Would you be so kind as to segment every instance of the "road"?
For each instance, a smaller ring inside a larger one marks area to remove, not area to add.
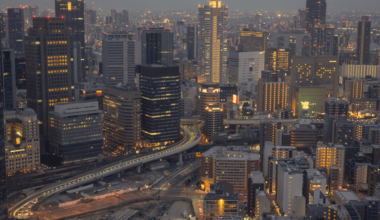
[[[168,156],[174,155],[186,150],[190,149],[196,145],[197,145],[201,138],[200,122],[190,126],[180,126],[186,136],[182,140],[174,144],[163,150],[142,155],[138,155],[133,158],[126,159],[104,166],[57,183],[50,184],[32,194],[9,208],[9,213],[15,217],[24,217],[18,212],[33,204],[33,202],[42,200],[56,193],[59,193],[92,182],[110,175],[116,174],[124,170],[139,166]]]

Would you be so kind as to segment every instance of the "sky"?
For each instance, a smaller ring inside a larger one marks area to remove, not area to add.
[[[119,9],[129,9],[127,8],[135,9],[143,7],[151,9],[154,8],[162,9],[166,8],[171,9],[183,9],[196,8],[198,4],[207,4],[208,0],[86,0],[87,4],[95,3],[94,8],[101,6],[108,9],[114,8]],[[222,0],[224,4],[228,5],[230,9],[249,10],[255,11],[260,9],[269,10],[295,10],[300,8],[304,8],[306,4],[306,0]],[[370,10],[375,11],[380,11],[380,5],[379,0],[328,0],[327,2],[328,12],[341,11],[366,11]],[[3,0],[0,5],[13,7],[21,5],[33,5],[46,6],[50,8],[54,8],[54,0]]]

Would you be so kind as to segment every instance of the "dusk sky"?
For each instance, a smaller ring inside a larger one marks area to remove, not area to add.
[[[206,4],[208,0],[92,0],[86,1],[87,5],[94,1],[96,7],[100,6],[101,3],[104,8],[124,8],[122,9],[146,7],[150,9],[154,8],[183,9],[187,9],[191,7],[195,7],[199,4]],[[260,9],[271,10],[292,10],[302,8],[304,9],[306,0],[223,0],[223,3],[227,5],[232,9],[239,9],[256,10]],[[327,12],[334,11],[345,11],[349,10],[353,11],[358,10],[358,11],[367,10],[380,11],[380,5],[379,0],[327,0],[328,7]],[[0,5],[13,7],[21,5],[33,5],[46,6],[50,8],[54,8],[54,0],[3,0]]]

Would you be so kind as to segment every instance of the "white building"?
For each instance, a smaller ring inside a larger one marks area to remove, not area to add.
[[[103,76],[104,84],[109,86],[118,84],[119,83],[135,83],[135,42],[132,34],[122,33],[103,33],[102,50]]]
[[[303,181],[303,175],[301,171],[298,167],[293,164],[287,163],[283,161],[279,161],[278,166],[277,191],[277,202],[278,206],[285,217],[290,216],[294,218],[298,218],[305,215],[305,209],[306,203],[305,199],[302,195]]]
[[[296,156],[296,151],[297,153],[296,147],[292,146],[276,146],[272,145],[272,142],[268,141],[264,143],[265,144],[263,156],[263,169],[264,177],[266,177],[270,174],[268,172],[269,160],[269,156],[273,156],[278,159],[290,159]]]
[[[198,47],[197,54],[199,70],[199,74],[201,77],[205,77],[205,82],[210,83],[214,83],[227,84],[227,35],[228,7],[221,2],[223,1],[217,1],[211,0],[208,5],[198,5],[198,28],[199,32],[198,37]]]
[[[252,92],[256,91],[256,87],[261,76],[261,72],[265,69],[265,51],[255,51],[253,52],[229,52],[229,74],[228,79],[229,83],[234,83],[239,85],[239,92],[241,93],[248,92]]]
[[[5,145],[6,167],[6,174],[11,175],[17,172],[30,172],[39,168],[40,166],[40,150],[39,127],[38,123],[37,114],[31,108],[27,108],[23,110],[9,111],[4,111],[4,139]]]
[[[256,190],[256,215],[255,213],[256,218],[260,218],[260,217],[264,212],[268,212],[267,213],[271,211],[271,203],[265,192],[266,191],[260,190]]]

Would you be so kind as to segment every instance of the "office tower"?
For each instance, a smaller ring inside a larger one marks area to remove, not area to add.
[[[267,49],[268,34],[267,32],[255,31],[256,30],[250,31],[246,29],[243,29],[240,33],[240,42],[239,51],[243,51],[247,52],[252,51],[266,51]]]
[[[40,141],[39,136],[38,121],[36,113],[32,109],[28,108],[27,109],[21,110],[4,111],[4,128],[5,130],[4,135],[6,155],[8,156],[6,160],[7,168],[7,175],[12,175],[17,172],[21,172],[25,173],[35,171],[41,166],[40,161]],[[21,163],[16,161],[23,161]]]
[[[108,86],[104,87],[103,92],[104,100],[103,98],[104,124],[104,147],[107,152],[114,152],[117,154],[122,155],[134,152],[136,144],[141,138],[141,92],[133,85],[118,85],[116,86]]]
[[[300,9],[298,10],[297,21],[295,28],[295,29],[299,29],[304,30],[306,29],[306,24],[307,10],[305,7],[304,9]]]
[[[353,78],[349,80],[347,80],[345,81],[345,85],[344,92],[345,90],[344,99],[347,101],[351,103],[356,99],[360,99],[363,98],[363,93],[364,85],[368,84],[366,83],[368,82],[364,79],[359,79]]]
[[[289,49],[290,55],[291,57],[296,56],[309,56],[310,54],[310,48],[311,34],[303,30],[292,30],[284,32],[280,32],[276,34],[273,41],[273,46],[277,48],[278,49]]]
[[[265,56],[265,66],[266,70],[271,70],[279,73],[281,71],[285,71],[283,72],[288,73],[290,72],[291,60],[291,54],[289,50],[290,49],[282,49],[270,48],[266,51]]]
[[[7,13],[8,21],[8,29],[9,45],[11,49],[14,49],[16,54],[19,53],[24,53],[24,41],[25,37],[24,22],[24,13],[22,8],[8,8],[8,15]]]
[[[200,114],[201,119],[205,119],[206,117],[206,108],[210,106],[210,105],[214,105],[217,106],[220,102],[220,89],[218,84],[214,84],[204,83],[206,84],[201,84],[200,88],[198,89],[199,101],[198,106],[198,110]]]
[[[152,65],[154,66],[141,66],[140,77],[141,105],[141,130],[143,138],[147,139],[152,143],[160,143],[164,142],[168,144],[178,141],[180,138],[180,114],[179,110],[180,92],[179,67],[171,67]]]
[[[98,101],[90,101],[88,102],[85,101],[81,102],[77,102],[62,104],[58,104],[54,106],[54,111],[49,112],[49,141],[51,152],[63,158],[64,163],[76,161],[80,161],[97,158],[99,154],[102,155],[103,137],[103,111],[98,109]]]
[[[263,82],[278,82],[279,77],[278,76],[279,74],[271,70],[264,70],[262,71],[261,72],[261,78]]]
[[[261,28],[261,16],[260,14],[256,14],[254,17],[254,27],[256,30],[260,30]]]
[[[329,176],[329,195],[332,195],[334,190],[338,190],[342,189],[344,176],[345,156],[345,150],[344,146],[331,144],[325,145],[317,145],[317,149],[316,168],[322,167],[326,168]]]
[[[54,104],[66,103],[74,101],[74,85],[73,66],[71,61],[73,52],[72,45],[72,38],[70,34],[70,30],[64,26],[64,19],[60,18],[33,18],[33,28],[28,28],[28,35],[25,39],[25,47],[27,52],[25,55],[26,75],[26,80],[28,107],[33,109],[36,113],[38,118],[42,123],[40,128],[41,142],[41,153],[45,154],[45,143],[48,139],[46,135],[48,135],[48,112],[54,110]],[[60,33],[58,38],[56,33]]]
[[[234,193],[232,184],[225,182],[220,182],[220,183],[212,185],[210,192],[206,194],[203,200],[203,213],[205,220],[218,220],[222,216],[227,216],[233,218],[234,217],[238,217],[239,213],[239,193]]]
[[[8,208],[7,198],[8,194],[7,191],[6,176],[7,178],[6,169],[6,156],[5,149],[4,136],[0,135],[0,219],[7,219],[8,217]],[[3,104],[3,88],[2,90],[3,84],[3,80],[0,76],[0,134],[5,134],[4,133],[4,129]],[[0,61],[0,74],[3,75],[2,67],[2,63]],[[0,50],[1,52],[2,47],[1,43],[0,46]],[[0,58],[0,60],[2,55],[0,52]]]
[[[318,133],[318,129],[315,125],[311,125],[309,120],[307,119],[302,119],[301,117],[299,124],[295,124],[293,129],[291,131],[291,146],[300,147],[316,147],[317,145]]]
[[[282,126],[281,122],[277,122],[271,123],[273,122],[269,120],[265,120],[261,122],[259,126],[260,132],[259,131],[260,137],[260,158],[264,158],[260,161],[260,166],[262,170],[263,168],[263,160],[265,159],[264,154],[265,142],[269,141],[272,142],[272,145],[275,145],[277,137],[276,133],[277,129],[281,129],[283,127]]]
[[[197,26],[192,24],[192,25],[187,26],[187,44],[188,60],[194,60],[196,57],[197,39]]]
[[[311,41],[311,55],[314,56],[334,56],[334,26],[332,25],[316,25],[313,29],[311,33],[312,40]]]
[[[354,131],[355,124],[351,121],[342,120],[338,120],[333,122],[332,142],[332,143],[341,145],[346,146],[353,146],[354,140],[355,140],[354,137],[355,132]]]
[[[366,65],[370,64],[370,53],[371,33],[371,21],[369,17],[370,16],[361,16],[361,20],[359,20],[358,25],[358,30],[357,45],[356,43],[357,49],[357,57],[360,65]]]
[[[342,77],[353,78],[364,79],[368,76],[370,76],[373,78],[380,78],[380,66],[376,65],[359,65],[349,64],[343,63],[342,68],[341,66]]]
[[[333,130],[334,132],[333,123],[334,121],[345,120],[348,118],[348,114],[349,104],[347,101],[342,100],[338,100],[335,98],[328,98],[325,102],[325,113],[324,117],[323,136],[323,143],[325,144],[334,142],[333,141]]]
[[[255,216],[250,215],[250,217],[255,217],[258,219],[260,219],[260,215],[261,216],[265,213],[269,213],[271,209],[271,203],[269,199],[264,190],[259,190],[261,191],[256,191],[256,202],[255,206],[256,206],[255,210],[256,212]]]
[[[33,17],[38,17],[39,15],[39,6],[25,6],[27,7],[23,7],[24,15],[24,30],[27,30],[27,28],[33,27]]]
[[[258,85],[258,95],[257,97],[258,101],[257,106],[257,110],[261,112],[267,112],[265,111],[273,112],[277,109],[283,109],[283,110],[287,107],[288,103],[288,96],[289,86],[287,82],[262,82],[262,79],[260,79]]]
[[[292,164],[280,161],[278,163],[278,171],[276,200],[279,208],[284,216],[290,216],[297,218],[305,215],[305,211],[306,203],[305,199],[302,195],[302,191],[303,175],[300,169],[296,166]]]
[[[251,92],[256,91],[256,87],[259,80],[261,76],[261,71],[265,70],[264,69],[265,59],[265,51],[256,51],[252,52],[229,52],[229,65],[228,63],[229,74],[228,79],[229,83],[239,85],[240,93]]]
[[[206,112],[205,119],[205,124],[203,128],[203,132],[206,138],[210,142],[214,141],[213,140],[213,135],[222,132],[223,128],[223,110],[221,106],[215,105],[211,105],[206,109],[205,114]]]
[[[344,205],[348,204],[352,206],[355,211],[356,209],[358,218],[353,218],[356,219],[366,219],[365,216],[365,212],[366,208],[365,204],[353,191],[349,190],[336,190],[331,200],[337,204],[344,204]],[[338,212],[338,216],[340,216],[339,214]],[[339,211],[339,206],[338,209]]]
[[[80,42],[81,48],[81,70],[82,72],[81,77],[85,79],[87,74],[86,71],[87,61],[83,58],[85,58],[85,53],[84,49],[85,45],[85,35],[84,31],[85,27],[84,22],[84,0],[55,0],[55,13],[56,17],[64,19],[64,25],[70,29],[71,36],[73,37],[71,44],[74,42]]]
[[[0,39],[4,38],[8,36],[8,18],[6,13],[0,13]]]
[[[228,11],[228,7],[222,3],[222,1],[211,0],[208,5],[199,5],[198,8],[198,47],[197,51],[198,65],[200,70],[198,75],[203,75],[205,78],[207,83],[216,83],[227,84],[227,31]]]
[[[368,166],[368,175],[367,173],[368,179],[368,195],[372,196],[376,194],[375,193],[377,186],[378,182],[380,182],[380,172],[379,165],[377,164],[373,165]]]
[[[283,146],[273,145],[271,141],[267,141],[266,140],[265,145],[263,152],[263,157],[261,157],[263,161],[263,173],[265,178],[267,178],[269,174],[269,168],[268,166],[270,157],[278,159],[290,159],[294,157],[295,157],[296,152],[296,148],[293,146]]]
[[[191,62],[183,61],[176,64],[179,66],[180,79],[183,80],[191,80],[194,76],[193,63]]]
[[[233,98],[234,94],[236,97],[238,93],[238,86],[234,84],[222,84],[224,85],[220,85],[220,103],[226,104],[224,103],[230,103],[234,102]],[[238,104],[237,103],[233,103],[236,104]],[[238,100],[236,101],[238,102]]]
[[[257,210],[256,207],[257,198],[256,193],[259,191],[261,191],[265,190],[265,181],[260,171],[252,171],[248,176],[248,184],[247,182],[248,190],[248,198],[247,202],[248,214],[250,216],[256,216],[260,210]]]
[[[125,33],[104,33],[102,37],[102,58],[103,78],[104,84],[110,86],[115,85],[119,83],[125,84],[126,83],[135,83],[135,43],[133,37],[133,35]]]
[[[314,29],[315,25],[324,24],[325,24],[326,18],[327,0],[307,0],[306,3],[306,28],[310,33]]]
[[[366,210],[365,219],[370,220],[377,220],[378,218],[379,202],[380,204],[379,198],[375,196],[366,196],[365,198],[364,196],[364,201],[363,201],[366,206]]]
[[[246,195],[248,191],[247,184],[248,178],[248,174],[254,171],[258,171],[260,167],[259,166],[259,156],[257,153],[253,153],[250,149],[245,149],[240,146],[230,147],[224,147],[216,146],[202,154],[201,161],[201,178],[205,183],[205,189],[208,190],[210,189],[210,184],[222,182],[227,182],[233,184],[233,191],[242,194]],[[236,171],[237,168],[239,172]]]
[[[305,86],[317,86],[322,85],[326,86],[326,97],[330,96],[335,97],[338,95],[339,71],[339,62],[337,57],[294,57],[291,70],[291,93],[295,92],[296,85]],[[296,104],[294,99],[292,99],[292,109],[295,110],[296,108]]]
[[[26,79],[25,72],[25,58],[24,54],[20,54],[20,56],[15,56],[15,65],[16,83],[16,88],[19,90],[26,90],[26,84],[25,77]]]
[[[2,76],[3,78],[3,95],[4,109],[7,110],[17,109],[16,96],[16,89],[17,91],[16,84],[15,62],[15,53],[13,49],[3,49],[2,51],[1,49],[2,56],[0,56],[2,64],[3,72]]]
[[[325,177],[316,169],[307,169],[303,171],[303,186],[302,193],[303,195],[306,199],[306,204],[310,204],[317,203],[317,201],[310,200],[313,198],[313,197],[315,189],[316,190],[325,195],[326,195],[326,187],[327,181]]]
[[[141,64],[143,65],[158,64],[168,66],[173,66],[173,58],[174,44],[173,40],[174,36],[170,29],[158,28],[150,28],[150,29],[142,31],[141,42],[141,58],[142,56]]]
[[[129,12],[127,10],[123,10],[121,14],[121,22],[124,26],[128,26],[129,24]]]

